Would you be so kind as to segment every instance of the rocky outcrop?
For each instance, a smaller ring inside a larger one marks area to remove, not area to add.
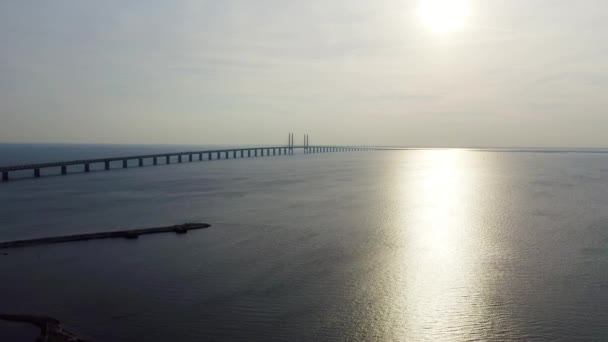
[[[44,316],[20,315],[0,314],[0,319],[8,321],[28,323],[37,326],[40,330],[40,334],[36,342],[85,342],[85,340],[66,330],[62,327],[59,321],[53,318]]]

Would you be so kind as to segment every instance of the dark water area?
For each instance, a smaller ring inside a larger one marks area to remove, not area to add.
[[[8,250],[8,255],[0,256],[0,312],[47,315],[59,319],[71,330],[95,341],[388,341],[604,341],[608,339],[608,153],[543,153],[464,150],[412,150],[398,151],[332,153],[189,163],[36,179],[26,179],[0,184],[0,240],[5,240],[193,222],[208,222],[214,227],[184,235],[164,234],[132,240],[91,241]],[[38,158],[7,151],[4,144],[0,149],[0,165]],[[0,340],[9,340],[10,329],[0,323]],[[56,156],[76,156],[65,150]],[[125,149],[112,154],[132,154]]]

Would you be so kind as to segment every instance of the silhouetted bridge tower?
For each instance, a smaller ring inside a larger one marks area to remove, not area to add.
[[[374,147],[310,145],[308,133],[304,135],[303,145],[294,145],[294,134],[290,132],[287,146],[269,146],[223,149],[166,153],[128,156],[105,158],[78,160],[33,164],[8,166],[0,167],[3,182],[9,181],[9,173],[14,172],[31,170],[33,177],[41,177],[41,169],[59,168],[61,175],[68,175],[68,166],[81,166],[81,171],[87,173],[92,171],[91,165],[103,165],[104,170],[115,169],[117,164],[123,168],[128,168],[129,162],[136,160],[140,168],[146,166],[145,161],[151,162],[152,166],[180,163],[187,159],[188,162],[199,161],[208,161],[224,159],[230,159],[294,155],[299,149],[305,154],[335,152],[360,151],[367,151],[378,150]]]

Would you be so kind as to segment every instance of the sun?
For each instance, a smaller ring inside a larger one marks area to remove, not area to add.
[[[418,9],[418,15],[422,22],[433,31],[439,33],[443,33],[443,34],[455,31],[464,27],[469,16],[470,12],[470,5],[468,0],[422,0]]]

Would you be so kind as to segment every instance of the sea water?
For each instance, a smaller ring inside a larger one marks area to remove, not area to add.
[[[213,224],[211,228],[180,235],[166,234],[143,236],[136,240],[98,240],[6,250],[9,255],[0,255],[0,313],[48,315],[60,320],[69,330],[94,341],[465,341],[477,340],[608,341],[608,154],[600,150],[491,150],[435,149],[328,153],[198,162],[94,172],[18,180],[0,184],[0,241],[68,234],[202,222]],[[197,147],[145,146],[0,145],[0,165],[189,150]],[[15,330],[3,323],[0,327],[0,340]]]

